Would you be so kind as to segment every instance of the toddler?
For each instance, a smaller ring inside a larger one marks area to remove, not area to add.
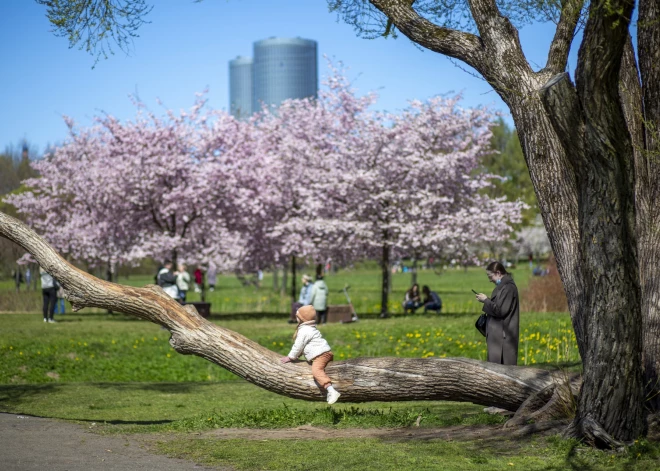
[[[327,364],[333,360],[333,354],[327,341],[323,339],[321,334],[316,327],[316,312],[312,305],[308,305],[299,308],[296,314],[298,325],[293,336],[294,344],[289,354],[281,359],[281,363],[286,363],[298,358],[303,353],[308,361],[312,361],[312,373],[314,378],[321,386],[327,390],[327,400],[328,404],[334,404],[340,396],[340,393],[334,389],[330,379],[324,371]]]

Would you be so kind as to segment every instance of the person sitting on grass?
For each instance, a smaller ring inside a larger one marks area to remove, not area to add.
[[[419,290],[419,286],[416,282],[406,293],[403,305],[404,313],[408,313],[409,310],[413,313],[422,305]]]
[[[340,396],[340,393],[334,389],[330,379],[325,372],[325,368],[329,362],[333,360],[333,354],[328,343],[322,336],[316,327],[316,311],[312,305],[301,306],[296,313],[296,317],[298,325],[293,335],[294,344],[289,354],[281,359],[281,363],[288,363],[297,358],[303,353],[308,361],[312,363],[312,373],[315,381],[322,387],[327,390],[327,400],[328,404],[334,404]]]
[[[436,311],[438,314],[442,308],[442,303],[441,299],[437,293],[433,291],[430,291],[429,287],[425,285],[422,290],[424,297],[423,305],[425,314],[429,311]]]

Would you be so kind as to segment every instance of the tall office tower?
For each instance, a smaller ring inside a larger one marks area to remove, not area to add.
[[[240,56],[229,62],[230,101],[230,111],[233,116],[239,119],[244,119],[248,117],[252,114],[253,65],[253,58]]]
[[[262,104],[278,106],[284,100],[297,98],[316,97],[318,88],[317,45],[316,41],[299,38],[271,38],[254,42],[252,112],[260,111]]]

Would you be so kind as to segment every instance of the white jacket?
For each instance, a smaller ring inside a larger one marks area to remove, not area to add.
[[[178,288],[182,291],[188,291],[191,280],[191,278],[190,274],[186,271],[185,271],[178,274],[176,282]]]
[[[289,358],[296,359],[303,353],[308,361],[312,360],[323,353],[331,351],[331,349],[327,341],[322,336],[316,327],[311,325],[300,325],[294,344],[288,356]]]

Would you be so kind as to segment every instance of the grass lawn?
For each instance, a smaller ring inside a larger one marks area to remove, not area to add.
[[[288,287],[285,296],[272,289],[272,273],[266,273],[260,289],[253,286],[243,286],[234,275],[219,275],[215,291],[207,293],[207,301],[212,302],[212,313],[288,313],[290,308],[291,276],[288,277]],[[438,275],[432,270],[419,270],[418,281],[419,285],[429,285],[431,289],[437,290],[443,301],[443,311],[453,313],[475,313],[480,311],[481,306],[474,298],[471,289],[489,294],[494,286],[488,282],[483,268],[471,267],[467,270],[461,269],[449,269]],[[352,270],[340,270],[336,273],[328,274],[325,279],[328,285],[330,293],[329,300],[330,304],[346,304],[346,299],[342,290],[346,283],[350,286],[349,295],[358,314],[374,314],[380,312],[380,270],[376,268],[361,268]],[[4,279],[0,284],[0,312],[38,312],[41,308],[41,292],[25,292],[15,293],[13,281]],[[401,303],[406,290],[410,287],[411,273],[397,273],[392,275],[392,291],[390,296],[389,311],[393,313],[402,313]],[[119,278],[119,283],[134,286],[143,286],[153,282],[153,276],[132,276]],[[514,271],[515,280],[521,290],[526,287],[531,272],[526,265]],[[191,291],[188,296],[190,301],[199,301],[200,295]],[[297,290],[301,288],[300,280],[297,280]],[[88,309],[81,312],[101,312]]]
[[[179,355],[168,344],[169,333],[150,323],[115,314],[89,313],[58,316],[58,324],[43,324],[38,314],[0,314],[0,411],[79,421],[99,433],[130,435],[137,439],[156,436],[158,452],[239,470],[344,469],[377,470],[550,469],[621,469],[648,470],[660,468],[659,448],[642,440],[624,454],[602,453],[556,437],[512,438],[499,430],[503,417],[484,414],[480,405],[439,401],[324,405],[285,398],[260,389],[199,358]],[[363,319],[358,323],[321,326],[338,359],[362,356],[439,357],[454,356],[485,358],[484,338],[473,328],[477,310],[469,306],[471,295],[463,295],[463,287],[489,292],[491,287],[480,271],[474,270],[438,277],[438,288],[445,298],[465,307],[442,315],[395,316],[389,319]],[[568,314],[522,313],[519,363],[551,368],[574,368],[579,358]],[[219,315],[212,320],[284,355],[290,349],[293,326],[274,316],[248,319]],[[231,430],[294,431],[303,437],[232,438]],[[451,439],[450,431],[457,427],[478,427],[486,436]],[[250,289],[224,287],[213,296],[247,296]],[[410,430],[428,430],[431,435],[421,438],[408,438]],[[360,293],[360,281],[375,279],[363,273],[351,285]],[[332,290],[345,281],[330,276]],[[401,287],[406,285],[410,277],[401,274]],[[380,431],[392,428],[388,436],[376,436]],[[524,284],[524,276],[517,276],[518,284]]]

